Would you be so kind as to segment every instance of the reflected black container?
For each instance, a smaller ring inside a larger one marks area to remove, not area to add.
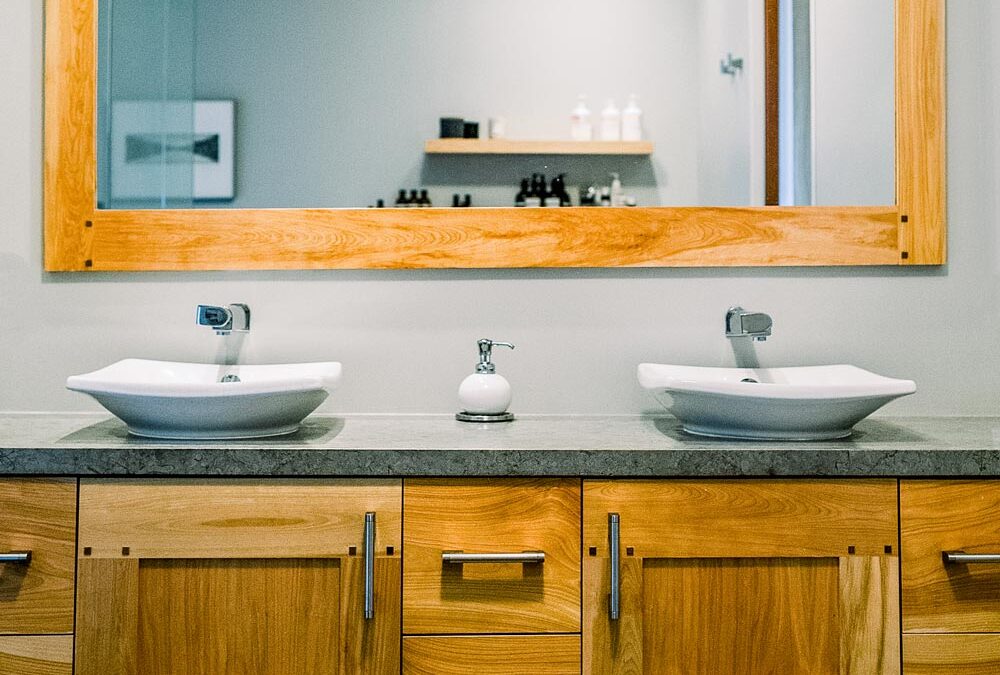
[[[463,138],[465,131],[465,123],[464,119],[458,118],[440,118],[440,138]]]
[[[466,121],[464,124],[464,138],[471,139],[479,139],[479,126],[478,122],[474,122]]]

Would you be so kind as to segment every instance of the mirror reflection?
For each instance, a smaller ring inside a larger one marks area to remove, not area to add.
[[[347,3],[336,0],[101,0],[99,18],[98,195],[101,208],[439,207],[592,204],[596,206],[886,205],[894,203],[893,0],[650,0],[475,3],[464,0]]]

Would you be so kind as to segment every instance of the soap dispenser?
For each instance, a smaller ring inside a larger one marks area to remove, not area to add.
[[[495,373],[495,365],[491,362],[493,346],[501,346],[514,349],[514,344],[486,339],[478,340],[479,360],[474,373],[465,378],[459,388],[458,395],[462,411],[456,414],[456,420],[467,422],[504,422],[514,420],[514,415],[507,410],[512,398],[510,383],[502,376]]]

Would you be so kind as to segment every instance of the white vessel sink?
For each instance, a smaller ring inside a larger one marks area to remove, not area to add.
[[[914,381],[887,378],[850,365],[753,369],[698,367],[643,363],[638,366],[638,378],[641,385],[652,393],[663,406],[680,420],[685,431],[699,435],[729,438],[779,440],[817,440],[839,438],[850,435],[854,425],[893,399],[916,392]]]
[[[135,359],[127,359],[90,373],[68,377],[67,388],[89,394],[109,411],[124,421],[130,433],[140,436],[175,439],[239,439],[281,435],[295,432],[303,419],[319,406],[338,383],[341,375],[341,363],[331,362],[273,365],[250,365],[230,366]]]

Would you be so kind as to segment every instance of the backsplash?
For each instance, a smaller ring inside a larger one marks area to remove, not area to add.
[[[766,269],[692,270],[673,269],[101,274],[46,274],[41,271],[42,7],[34,0],[12,0],[0,6],[0,43],[7,47],[0,74],[9,92],[0,102],[0,184],[5,194],[0,254],[0,411],[99,411],[93,401],[64,389],[66,375],[87,372],[129,356],[210,362],[221,355],[224,340],[195,324],[195,305],[246,302],[254,309],[253,331],[242,346],[243,362],[338,360],[344,363],[343,383],[319,412],[453,413],[457,408],[457,386],[477,362],[475,340],[488,336],[512,341],[518,349],[503,355],[503,374],[512,383],[514,413],[632,413],[661,410],[635,381],[638,362],[733,365],[732,343],[724,337],[724,313],[733,303],[769,313],[774,319],[773,337],[753,347],[762,366],[850,363],[884,375],[916,380],[918,393],[887,406],[881,414],[991,415],[1000,412],[1000,351],[995,346],[1000,330],[1000,73],[990,65],[999,58],[1000,10],[993,0],[966,0],[948,5],[949,181],[949,266],[925,269]]]

